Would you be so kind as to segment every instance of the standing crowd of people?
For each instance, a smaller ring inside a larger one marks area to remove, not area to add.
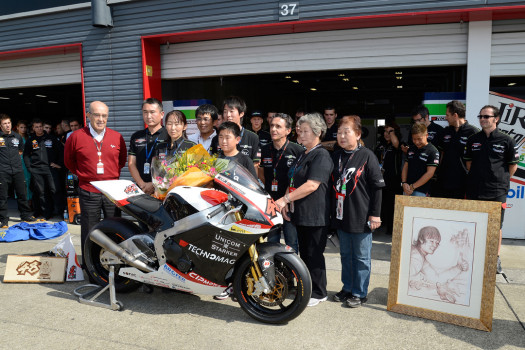
[[[361,139],[362,133],[361,119],[358,115],[346,114],[339,118],[334,107],[326,107],[322,113],[297,111],[294,118],[284,113],[269,112],[265,122],[262,112],[255,110],[250,115],[251,131],[243,126],[243,118],[247,112],[246,102],[236,96],[229,96],[221,104],[222,113],[212,104],[200,105],[195,112],[198,133],[186,137],[187,119],[183,112],[175,110],[165,114],[161,101],[150,97],[142,103],[142,116],[146,127],[131,135],[128,152],[122,135],[106,126],[110,109],[101,101],[91,102],[87,116],[90,123],[61,139],[45,132],[45,123],[34,119],[32,126],[34,133],[25,137],[12,132],[9,117],[1,116],[0,158],[19,159],[0,173],[1,181],[14,184],[22,219],[33,220],[27,200],[25,169],[31,173],[34,193],[40,203],[33,209],[40,215],[50,215],[48,201],[56,191],[55,174],[65,167],[78,177],[80,189],[82,251],[89,230],[104,216],[119,216],[116,207],[92,185],[89,181],[118,179],[126,161],[133,180],[145,193],[152,194],[151,163],[153,158],[179,154],[198,143],[211,153],[239,162],[260,180],[281,211],[285,220],[282,230],[285,242],[297,252],[305,263],[312,278],[312,297],[307,305],[314,306],[328,299],[324,252],[329,232],[336,231],[339,237],[342,268],[341,278],[342,288],[332,299],[354,308],[366,302],[371,271],[372,232],[384,224],[388,235],[392,233],[395,195],[432,196],[463,199],[494,200],[502,202],[502,220],[510,178],[516,170],[518,158],[514,140],[497,129],[499,110],[493,106],[484,106],[479,112],[480,130],[466,122],[464,105],[458,101],[448,102],[446,116],[449,126],[444,128],[429,120],[428,110],[423,105],[414,111],[410,138],[403,143],[399,126],[393,121],[386,124],[381,142],[374,151],[365,147]],[[6,224],[7,186],[0,186],[0,219]],[[268,241],[280,241],[281,234],[268,237]],[[229,298],[228,289],[215,299]]]

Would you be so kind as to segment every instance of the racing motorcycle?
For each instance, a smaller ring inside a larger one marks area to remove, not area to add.
[[[264,238],[270,233],[281,229],[282,217],[275,203],[249,172],[235,161],[230,161],[226,169],[216,175],[211,188],[179,186],[171,190],[163,201],[143,193],[133,182],[125,180],[97,181],[91,183],[126,213],[137,219],[150,229],[146,233],[131,221],[121,218],[107,218],[94,226],[85,242],[83,255],[87,271],[93,280],[101,286],[106,286],[111,276],[117,293],[133,291],[143,283],[195,294],[218,295],[230,285],[242,309],[256,320],[267,323],[284,323],[297,317],[306,307],[311,295],[311,278],[303,261],[294,253],[292,248],[278,243],[265,242]]]

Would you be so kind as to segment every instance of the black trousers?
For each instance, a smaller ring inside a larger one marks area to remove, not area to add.
[[[84,245],[90,231],[101,219],[101,211],[103,212],[104,218],[115,217],[120,217],[120,210],[106,197],[102,193],[90,192],[79,187],[79,201],[81,213],[81,244],[82,256],[84,253]]]
[[[37,217],[42,215],[46,218],[52,217],[54,209],[54,204],[53,197],[56,191],[56,190],[52,175],[50,169],[49,171],[40,173],[33,172],[31,173],[32,177],[34,192],[34,210]]]
[[[328,228],[324,226],[296,226],[297,230],[300,256],[305,263],[310,273],[312,281],[312,298],[320,299],[327,296],[327,283],[325,259],[323,254],[326,246]]]
[[[0,173],[0,222],[4,222],[9,220],[8,213],[8,190],[11,185],[14,185],[14,191],[17,197],[18,209],[22,220],[29,218],[32,214],[27,199],[27,190],[25,177],[23,171],[14,174]]]
[[[63,168],[61,169],[51,168],[51,172],[55,188],[55,193],[53,197],[54,205],[55,210],[56,214],[61,216],[66,208],[65,180],[64,172]]]
[[[382,191],[381,216],[383,224],[386,228],[386,234],[391,235],[393,230],[393,222],[395,206],[395,195],[403,194],[401,188],[395,189],[384,187]]]

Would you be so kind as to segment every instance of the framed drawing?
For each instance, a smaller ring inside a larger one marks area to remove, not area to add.
[[[403,196],[396,196],[390,275],[387,310],[400,313],[454,324],[491,332],[494,299],[497,255],[501,215],[501,203],[452,199]]]

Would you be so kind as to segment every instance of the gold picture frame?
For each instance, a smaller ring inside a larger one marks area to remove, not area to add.
[[[501,216],[501,203],[495,202],[407,196],[396,196],[387,310],[403,314],[439,321],[491,332],[494,301],[497,256]]]

